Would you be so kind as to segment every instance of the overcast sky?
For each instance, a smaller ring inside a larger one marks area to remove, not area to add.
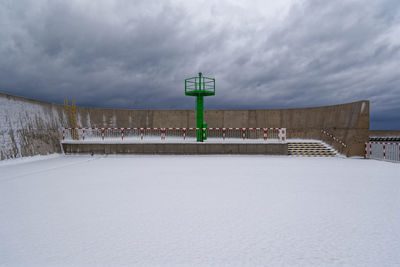
[[[0,91],[62,104],[64,97],[75,99],[80,106],[144,109],[194,109],[194,97],[184,96],[184,79],[195,75],[200,71],[216,80],[216,96],[206,98],[206,109],[259,109],[303,107],[337,104],[367,99],[371,101],[371,129],[400,129],[400,0],[394,0],[295,0],[249,0],[245,1],[223,0],[214,1],[186,0],[95,0],[0,0]]]

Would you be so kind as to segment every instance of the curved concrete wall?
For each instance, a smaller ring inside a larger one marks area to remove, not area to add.
[[[206,110],[205,119],[209,127],[266,127],[287,128],[287,138],[313,139],[320,139],[330,144],[342,153],[348,156],[363,155],[364,151],[364,143],[368,140],[369,132],[369,101],[361,101],[352,103],[331,106],[297,109],[263,110]],[[68,116],[62,105],[48,103],[0,93],[0,149],[1,159],[39,154],[53,153],[61,151],[59,143],[60,135],[59,129],[63,127],[69,127]],[[195,127],[195,112],[191,110],[128,110],[89,108],[77,107],[78,123],[81,127]],[[348,145],[345,148],[337,142],[321,133],[321,129],[325,129]]]
[[[4,159],[41,154],[45,154],[61,152],[60,139],[60,134],[59,129],[68,122],[68,118],[61,105],[53,104],[0,93],[0,160]]]

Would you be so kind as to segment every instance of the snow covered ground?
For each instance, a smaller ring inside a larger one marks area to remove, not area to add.
[[[120,156],[116,157],[64,156],[56,157],[52,156],[39,160],[31,160],[0,164],[0,266],[177,266],[400,266],[400,164],[361,159],[254,156]]]

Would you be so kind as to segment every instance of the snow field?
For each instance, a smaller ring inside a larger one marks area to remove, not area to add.
[[[88,266],[296,266],[395,266],[400,264],[400,164],[369,160],[337,158],[315,158],[256,156],[111,156],[107,157],[73,156],[59,156],[42,160],[0,165],[0,266]]]

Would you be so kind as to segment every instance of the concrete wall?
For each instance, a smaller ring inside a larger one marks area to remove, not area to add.
[[[60,139],[60,128],[67,124],[68,119],[61,105],[54,104],[3,94],[0,93],[0,160],[4,159],[41,154],[45,154],[61,152]]]
[[[209,127],[278,127],[287,128],[287,138],[318,139],[323,140],[348,156],[363,155],[364,143],[369,139],[369,101],[360,101],[352,103],[331,106],[297,109],[265,110],[206,110],[205,119]],[[48,103],[0,93],[0,159],[51,153],[61,151],[59,143],[61,127],[69,127],[68,115],[62,105]],[[129,110],[86,108],[77,108],[78,124],[82,127],[195,127],[195,112],[191,110]],[[321,134],[321,129],[325,129],[348,144],[346,149],[332,139]]]
[[[280,144],[281,143],[273,144],[215,144],[211,143],[187,144],[178,143],[178,144],[165,143],[149,144],[151,143],[135,144],[83,144],[70,142],[72,143],[64,143],[63,146],[65,153],[70,154],[76,153],[91,154],[91,153],[96,154],[179,154],[183,155],[212,154],[237,154],[260,155],[288,155],[288,143]]]
[[[364,143],[369,139],[369,101],[361,101],[352,103],[331,106],[297,109],[263,110],[207,110],[205,113],[205,119],[209,127],[266,127],[287,128],[287,138],[312,139],[319,139],[326,142],[342,153],[348,156],[362,156],[364,152]],[[181,110],[118,110],[112,109],[78,108],[79,122],[82,127],[96,126],[101,127],[195,127],[195,111]],[[321,129],[327,130],[333,135],[343,141],[348,147],[344,147],[337,142],[321,134]]]

